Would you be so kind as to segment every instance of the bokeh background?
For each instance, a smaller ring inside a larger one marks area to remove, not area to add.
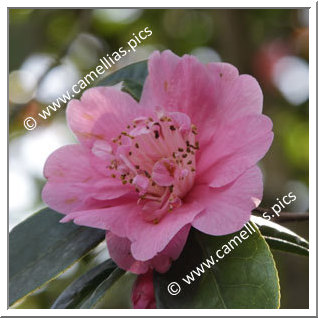
[[[124,46],[134,33],[148,26],[153,34],[141,43],[135,53],[131,53],[120,60],[111,70],[145,59],[155,50],[169,49],[179,55],[188,54],[196,55],[202,62],[221,61],[232,63],[243,73],[252,74],[259,82],[264,92],[264,112],[273,120],[275,137],[272,147],[260,165],[263,171],[265,187],[262,207],[270,207],[281,197],[291,191],[297,196],[297,200],[284,210],[296,213],[308,211],[309,138],[308,121],[309,68],[308,59],[308,21],[309,11],[305,9],[214,9],[208,10],[158,9],[9,9],[9,225],[10,229],[27,217],[44,206],[40,195],[45,181],[42,174],[43,165],[49,154],[59,147],[76,141],[67,127],[65,119],[65,106],[52,115],[51,119],[40,122],[35,130],[27,131],[23,126],[24,117],[35,115],[62,94],[97,65],[99,58]],[[280,277],[282,297],[281,308],[308,308],[308,258],[274,252]],[[77,276],[107,257],[106,244],[101,244],[91,253],[64,273],[57,279],[17,304],[14,308],[49,308],[62,290]],[[308,239],[308,221],[284,224]]]

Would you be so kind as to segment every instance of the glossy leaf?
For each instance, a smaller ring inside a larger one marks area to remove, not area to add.
[[[155,273],[154,282],[157,306],[159,308],[240,308],[278,308],[280,296],[278,278],[273,258],[268,246],[256,227],[255,232],[251,234],[237,246],[232,244],[235,248],[225,255],[223,250],[223,259],[218,259],[216,255],[217,250],[226,248],[233,237],[238,236],[240,232],[224,236],[210,236],[193,229],[191,230],[189,238],[181,255],[168,272],[164,274]],[[176,295],[169,294],[167,290],[168,286],[171,282],[177,282],[181,288],[181,292]],[[214,260],[214,265],[210,264],[210,268],[201,265],[203,261],[211,260],[210,255]],[[197,271],[198,275],[193,274],[193,270]]]
[[[59,223],[62,215],[48,208],[46,208],[33,215],[12,229],[9,236],[9,301],[10,305],[56,277],[77,261],[104,239],[106,235],[104,231],[86,227],[81,227],[71,223],[63,224]]]
[[[251,219],[258,227],[269,246],[273,249],[279,250],[292,253],[308,256],[309,254],[309,243],[305,239],[301,237],[297,234],[290,230],[278,224],[267,220],[261,217],[253,216],[252,215]]]
[[[100,284],[86,301],[82,304],[81,308],[89,309],[94,308],[131,308],[130,299],[132,286],[135,279],[135,275],[127,272],[119,268],[117,268]]]
[[[97,86],[111,86],[123,82],[123,88],[122,90],[127,92],[133,96],[137,100],[139,100],[141,95],[144,82],[148,74],[147,61],[142,61],[140,62],[134,63],[127,66],[118,70],[107,76],[97,83]]]
[[[104,281],[117,267],[115,263],[110,259],[109,259],[104,262],[93,268],[80,277],[69,285],[60,295],[56,300],[52,306],[52,309],[56,309],[79,308],[81,304],[89,297],[102,281]]]
[[[132,291],[133,285],[137,277],[138,276],[129,272],[127,272],[122,276],[111,286],[100,300],[98,304],[96,304],[94,308],[111,309],[131,309],[132,307],[131,299],[132,295]]]

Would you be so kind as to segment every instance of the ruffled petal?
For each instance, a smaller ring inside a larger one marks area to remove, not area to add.
[[[191,202],[173,210],[173,212],[169,213],[156,224],[152,222],[145,221],[141,216],[141,208],[134,200],[125,204],[110,207],[103,209],[95,209],[72,213],[63,218],[60,222],[66,222],[72,220],[77,224],[108,230],[120,237],[128,238],[132,243],[131,248],[132,256],[137,260],[142,261],[146,261],[151,259],[164,249],[178,232],[186,225],[192,222],[195,216],[202,211],[203,207],[196,202]]]
[[[252,209],[258,206],[262,198],[263,185],[262,182],[262,175],[260,170],[256,165],[247,171],[233,182],[221,188],[212,188],[205,185],[199,185],[194,188],[188,196],[188,200],[192,200],[199,199],[201,204],[205,206],[205,210],[197,216],[192,223],[194,227],[203,232],[212,235],[224,235],[232,233],[241,229],[250,218]]]
[[[48,180],[42,192],[43,201],[49,206],[59,212],[64,213],[68,213],[90,208],[98,208],[105,205],[105,201],[119,198],[131,191],[130,185],[125,186],[118,180],[106,178],[95,170],[90,164],[91,154],[87,149],[80,145],[68,145],[58,149],[50,155],[45,164],[44,171],[44,175]]]
[[[259,85],[255,79],[248,75],[243,75],[239,76],[236,68],[230,64],[224,63],[212,63],[205,65],[199,62],[195,57],[186,55],[180,58],[169,51],[165,51],[160,54],[156,52],[152,54],[149,60],[149,75],[146,80],[143,91],[142,97],[140,103],[150,107],[156,106],[164,109],[168,111],[176,111],[183,112],[190,116],[191,122],[198,127],[198,134],[197,138],[202,148],[209,142],[213,135],[217,126],[232,119],[253,114],[260,114],[262,110],[262,106],[263,96]]]
[[[257,163],[267,152],[273,140],[272,123],[268,117],[263,115],[252,115],[224,124],[218,128],[211,142],[201,153],[197,160],[197,166],[196,183],[206,183],[213,187],[221,187],[234,180],[246,170]]]
[[[142,115],[147,115],[147,113],[151,113],[151,110],[145,109],[128,94],[111,87],[95,87],[85,91],[80,100],[71,100],[68,105],[66,112],[67,116],[67,120],[72,130],[82,144],[91,148],[96,140],[110,141],[121,133],[132,120]]]
[[[187,237],[191,226],[188,224],[181,229],[168,244],[163,251],[156,255],[153,259],[146,261],[142,262],[135,259],[134,258],[131,253],[131,242],[126,238],[119,237],[114,234],[110,232],[107,233],[106,238],[108,248],[110,256],[116,263],[119,267],[136,274],[141,274],[145,273],[150,269],[154,269],[158,272],[164,273],[170,268],[172,260],[176,260],[181,253],[186,242]]]

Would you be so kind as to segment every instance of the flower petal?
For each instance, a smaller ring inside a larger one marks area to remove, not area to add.
[[[127,238],[117,236],[111,232],[107,232],[106,237],[107,246],[110,256],[119,267],[127,271],[137,274],[142,274],[148,271],[150,265],[150,261],[144,262],[139,261],[133,258],[130,251],[131,243]]]
[[[198,156],[196,182],[201,183],[207,183],[212,187],[221,187],[234,180],[241,174],[249,168],[257,163],[267,152],[273,140],[272,123],[268,117],[263,115],[251,115],[234,120],[228,123],[224,123],[218,127],[211,142]]]
[[[239,76],[238,70],[232,65],[225,63],[209,63],[207,66],[210,75],[212,79],[213,95],[213,99],[215,111],[215,117],[232,120],[246,115],[259,114],[262,112],[263,96],[261,89],[256,79],[249,75],[244,74]]]
[[[109,207],[102,209],[93,209],[69,214],[60,221],[64,223],[73,219],[75,224],[94,227],[111,231],[115,235],[128,238],[132,242],[131,249],[132,255],[136,260],[145,261],[151,259],[164,249],[178,232],[186,225],[192,222],[195,216],[199,214],[204,208],[196,202],[185,204],[169,213],[156,224],[151,222],[146,222],[141,216],[141,207],[133,200],[118,206]]]
[[[262,175],[260,170],[256,165],[247,171],[233,182],[221,188],[212,188],[205,185],[199,185],[194,188],[189,195],[188,200],[200,199],[200,203],[205,206],[205,210],[198,215],[192,223],[194,227],[203,232],[212,235],[225,235],[240,230],[249,219],[250,218],[252,209],[258,206],[262,198],[263,185],[262,182]]]
[[[144,115],[151,110],[146,110],[132,98],[129,94],[122,92],[117,89],[109,87],[95,87],[89,89],[84,92],[80,100],[71,100],[69,103],[66,111],[67,115],[67,120],[72,130],[76,135],[79,141],[84,145],[91,147],[96,140],[102,140],[109,141],[113,138],[117,137],[126,127],[134,119],[140,116],[140,114]]]
[[[139,275],[134,284],[132,292],[132,298],[131,298],[134,310],[135,309],[156,309],[156,303],[154,290],[153,277],[153,273],[154,272],[150,271],[148,273],[143,275]]]
[[[109,231],[106,236],[107,246],[111,257],[116,263],[119,267],[136,274],[141,274],[145,273],[150,269],[154,269],[159,272],[164,273],[170,268],[172,260],[176,260],[181,253],[186,242],[187,237],[191,226],[188,224],[181,229],[174,237],[169,243],[164,250],[157,255],[152,259],[144,262],[134,259],[131,253],[131,242],[126,238],[119,237]]]
[[[68,145],[58,149],[50,155],[45,164],[44,171],[44,175],[48,180],[43,190],[42,194],[43,200],[47,205],[61,213],[68,213],[90,208],[97,208],[101,206],[105,206],[105,202],[100,202],[97,200],[112,200],[120,197],[130,192],[131,190],[130,186],[125,186],[118,180],[107,178],[97,172],[90,164],[90,153],[87,149],[80,145]]]
[[[177,57],[169,51],[164,51],[160,56],[157,52],[152,55],[149,60],[149,74],[144,85],[143,92],[140,103],[146,105],[146,107],[153,105],[170,112],[182,112],[190,116],[191,122],[198,126],[200,134],[198,138],[205,138],[202,127],[212,118],[211,107],[211,91],[209,74],[207,68],[194,57],[186,55],[181,58]]]
[[[177,111],[185,113],[190,116],[191,122],[197,126],[199,133],[197,137],[202,147],[210,140],[217,126],[218,125],[228,120],[251,114],[260,114],[262,110],[262,104],[263,98],[261,90],[256,80],[252,77],[248,75],[243,75],[239,76],[236,68],[229,64],[225,63],[212,63],[205,65],[199,62],[195,57],[186,55],[180,58],[168,51],[165,51],[160,54],[156,52],[149,58],[149,75],[146,80],[143,91],[142,97],[140,103],[150,107],[155,105],[168,111]]]

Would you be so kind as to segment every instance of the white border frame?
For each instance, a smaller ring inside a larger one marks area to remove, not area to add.
[[[118,316],[122,315],[129,316],[164,316],[168,315],[179,316],[291,316],[316,316],[316,196],[316,7],[316,1],[297,1],[293,0],[285,1],[280,0],[254,1],[241,0],[238,7],[238,1],[225,0],[218,2],[196,0],[197,8],[225,8],[229,7],[233,8],[310,8],[309,13],[310,20],[309,29],[309,47],[310,73],[309,126],[310,137],[309,162],[310,171],[309,180],[309,206],[310,216],[309,231],[310,237],[309,280],[309,309],[251,309],[247,310],[227,309],[165,309],[150,310],[104,309],[62,309],[58,310],[50,309],[7,309],[7,269],[7,263],[2,260],[1,265],[1,287],[0,312],[1,316],[107,316]],[[27,2],[20,0],[14,0],[5,2],[5,7],[1,6],[1,43],[8,43],[8,33],[4,33],[8,25],[8,7],[24,7],[28,3],[28,7],[51,8],[40,0],[31,0]],[[93,8],[111,4],[105,1],[89,0],[89,7],[78,1],[62,0],[54,0],[55,7],[68,8]],[[7,115],[6,100],[0,109],[1,127],[1,149],[6,149],[7,141],[4,137],[8,131]],[[166,0],[160,0],[160,7],[186,7],[193,8],[193,2],[176,1]],[[7,222],[1,222],[2,231],[0,231],[1,239],[2,255],[7,255]],[[1,202],[8,201],[7,193],[8,189],[6,179],[1,177]],[[157,4],[139,0],[133,2],[134,7],[158,8]],[[7,98],[8,86],[7,80],[3,80],[0,87],[2,99]],[[1,49],[1,58],[2,70],[7,69],[7,50]],[[1,161],[2,177],[7,173],[8,159],[1,155]],[[132,2],[125,0],[108,7],[131,7]],[[1,213],[4,214],[4,208]]]

